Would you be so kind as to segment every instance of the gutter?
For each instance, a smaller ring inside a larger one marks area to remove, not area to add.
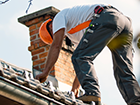
[[[57,101],[53,99],[39,93],[26,87],[16,83],[5,78],[0,76],[0,95],[1,95],[10,99],[18,102],[25,105],[50,105],[50,103],[54,103],[58,105],[64,105],[64,104]]]

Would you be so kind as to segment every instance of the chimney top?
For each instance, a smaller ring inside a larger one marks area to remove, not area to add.
[[[43,17],[41,16],[48,14],[46,15],[51,15],[53,18],[57,13],[61,10],[59,10],[52,6],[46,8],[35,12],[24,16],[19,18],[18,17],[18,22],[22,23],[23,24],[26,22],[38,17]]]

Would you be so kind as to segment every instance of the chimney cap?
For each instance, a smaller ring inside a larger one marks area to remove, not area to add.
[[[46,8],[35,12],[24,16],[18,18],[18,22],[19,22],[23,24],[28,21],[38,17],[40,17],[44,15],[49,15],[54,16],[61,10],[59,10],[52,6]]]

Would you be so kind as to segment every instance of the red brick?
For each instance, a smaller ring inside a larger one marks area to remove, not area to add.
[[[40,35],[38,33],[38,38],[40,38]]]
[[[55,64],[55,66],[62,68],[64,67],[64,63],[63,65],[62,63],[57,61]]]
[[[60,66],[61,62],[57,62],[55,65],[55,69],[56,73],[55,74],[58,80],[59,78],[61,82],[71,85],[75,77],[75,75],[74,70],[69,67],[68,67],[65,65],[61,66],[61,64]],[[63,67],[63,68],[62,69],[62,67]]]
[[[51,70],[51,71],[55,70],[55,69],[54,65]]]
[[[55,71],[51,71],[49,74],[49,75],[54,76],[55,76]]]
[[[34,45],[30,46],[28,48],[29,52],[30,51],[34,50],[34,48],[35,50]]]
[[[34,44],[42,42],[41,39],[39,39],[31,41],[31,45],[35,45]]]
[[[44,19],[42,18],[44,17],[39,17],[41,18],[36,18],[27,22],[25,22],[26,27],[27,26],[30,26],[39,22]]]
[[[61,64],[62,62],[65,66],[66,62],[66,61],[61,59]]]
[[[45,46],[46,44],[46,42],[45,44],[42,40],[39,44],[39,47]]]
[[[49,17],[50,19],[50,15],[46,15],[45,18],[46,21]]]
[[[41,22],[37,24],[37,28],[39,28],[43,22]]]
[[[30,32],[30,36],[34,35],[35,34],[39,33],[39,29],[36,29]]]
[[[43,69],[45,67],[45,63],[39,66],[41,67],[39,68]]]
[[[74,77],[68,78],[70,77],[67,77],[61,73],[58,73],[56,70],[55,76],[58,80],[71,86],[74,79]]]
[[[32,59],[33,61],[38,59],[38,57],[37,56],[33,56]]]
[[[25,22],[26,27],[27,26],[30,26],[38,22],[38,18],[36,18],[27,22]]]
[[[40,17],[38,18],[39,22],[45,19],[43,18],[45,17]]]
[[[43,58],[47,56],[48,54],[48,52],[46,52],[41,54],[40,53],[39,58]]]
[[[50,47],[50,45],[46,46],[46,51],[48,51]]]
[[[73,75],[72,73],[65,69],[64,70],[62,69],[61,71],[65,76],[70,77]]]
[[[33,25],[29,27],[29,31],[36,29],[36,25]]]
[[[36,54],[38,54],[45,51],[44,48],[39,48],[41,49],[37,49],[33,51],[32,52],[32,56]]]
[[[30,41],[35,40],[36,39],[36,35],[30,37]]]
[[[37,47],[38,49],[38,44],[36,42],[34,46],[36,50]]]
[[[55,70],[59,72],[61,72],[63,70],[59,67],[55,66]]]
[[[60,78],[64,81],[65,80],[65,76],[61,73],[57,71],[54,72],[56,72],[55,76]]]
[[[40,64],[45,62],[46,58],[42,58],[44,59],[38,59],[40,60],[33,61],[33,66]]]
[[[39,70],[39,66],[33,66],[33,69]]]
[[[54,66],[53,66],[49,74],[53,76],[55,76],[55,71]]]

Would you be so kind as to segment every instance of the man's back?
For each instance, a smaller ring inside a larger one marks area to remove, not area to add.
[[[85,29],[78,32],[74,34],[68,34],[67,32],[78,25],[86,21],[93,19],[94,9],[97,5],[100,5],[104,6],[108,4],[95,4],[93,5],[86,5],[76,6],[71,8],[67,8],[58,13],[55,17],[53,21],[53,33],[57,32],[59,29],[64,28],[65,28],[65,35],[66,35],[74,42],[72,43],[78,44],[83,35],[85,31]]]

